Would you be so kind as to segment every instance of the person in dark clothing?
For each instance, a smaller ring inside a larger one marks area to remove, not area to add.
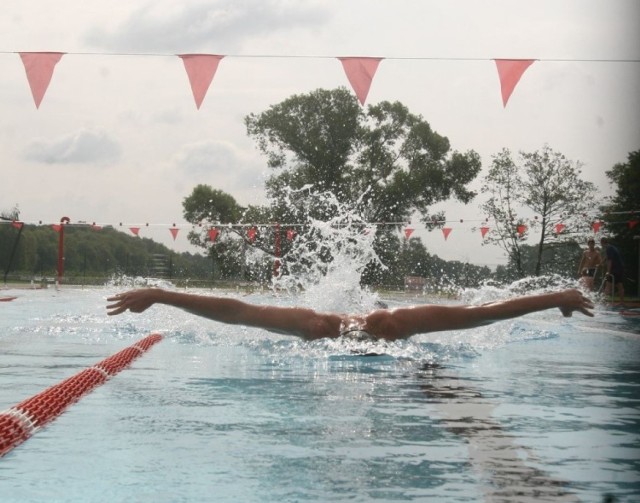
[[[611,244],[608,238],[602,236],[601,241],[602,248],[605,254],[605,264],[606,268],[605,273],[605,296],[614,295],[614,289],[617,289],[621,304],[624,300],[624,266],[618,248]]]

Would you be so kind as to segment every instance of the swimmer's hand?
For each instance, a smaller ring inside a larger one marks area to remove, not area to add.
[[[595,315],[589,310],[594,308],[593,302],[583,295],[583,293],[575,289],[571,289],[558,292],[558,306],[564,317],[571,317],[574,311],[578,311],[587,316],[592,317]]]
[[[107,305],[108,315],[118,315],[128,310],[135,313],[141,313],[150,307],[159,300],[162,290],[155,288],[142,289],[134,290],[118,294],[108,298],[107,301],[114,303]]]

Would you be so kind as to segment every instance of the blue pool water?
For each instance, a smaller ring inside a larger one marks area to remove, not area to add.
[[[598,307],[595,318],[562,318],[559,312],[549,311],[471,331],[422,335],[399,343],[357,348],[340,340],[305,342],[252,329],[222,326],[167,307],[155,307],[141,315],[105,316],[105,297],[118,289],[4,290],[1,295],[18,295],[15,301],[0,303],[0,410],[6,409],[157,331],[166,337],[128,368],[83,398],[24,443],[0,459],[0,502],[119,502],[432,501],[455,502],[542,501],[640,502],[640,333],[638,321]],[[295,301],[266,294],[249,296],[248,300],[264,303]],[[385,354],[369,358],[353,353],[365,350]],[[391,304],[425,302],[421,299],[390,300]]]

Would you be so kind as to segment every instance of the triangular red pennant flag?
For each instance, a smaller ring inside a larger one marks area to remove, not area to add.
[[[518,235],[521,236],[526,232],[527,228],[527,226],[523,225],[518,225],[517,228]]]
[[[288,240],[291,241],[295,238],[296,234],[297,234],[295,230],[291,229],[288,229],[286,233],[287,237]]]
[[[628,225],[629,229],[633,229],[638,223],[640,221],[636,220],[630,220],[628,223]]]
[[[23,227],[24,223],[19,221],[12,221],[12,226],[17,229],[21,229]]]
[[[452,230],[452,228],[448,228],[446,227],[442,229],[442,231],[445,239],[446,241],[448,237]]]
[[[601,225],[601,222],[597,221],[592,223],[592,228],[594,232],[594,233],[598,233],[600,229]]]
[[[480,230],[482,238],[484,238],[488,231],[489,231],[489,227],[484,226],[480,228]]]
[[[565,228],[565,225],[561,223],[557,223],[555,227],[556,234],[558,234],[562,233]]]
[[[19,53],[23,63],[36,107],[38,109],[48,87],[52,77],[55,65],[59,62],[64,53],[58,52],[23,52]]]
[[[413,233],[415,229],[407,227],[407,228],[404,229],[405,237],[407,239],[409,239],[412,234]]]
[[[255,240],[257,231],[254,227],[248,229],[247,234],[249,238],[250,241],[253,242]]]
[[[130,227],[130,231],[135,235],[138,236],[140,228],[138,227]]]
[[[503,105],[505,107],[514,89],[524,72],[535,60],[525,60],[519,59],[515,60],[499,59],[495,59],[500,81]]]
[[[216,72],[219,62],[224,56],[220,55],[198,54],[183,54],[179,56],[183,61],[190,83],[197,109],[199,109],[201,105]]]
[[[173,227],[169,229],[173,237],[174,242],[175,241],[178,233],[179,232],[179,228]]]
[[[216,242],[215,241],[218,236],[220,231],[216,228],[209,229],[209,233],[208,231],[210,241],[212,242]]]
[[[383,58],[361,57],[341,57],[337,58],[342,62],[343,67],[347,77],[361,105],[364,105],[367,96],[370,89],[371,83],[380,62]]]
[[[62,226],[59,224],[52,224],[52,228],[55,230],[53,231],[60,232]]]

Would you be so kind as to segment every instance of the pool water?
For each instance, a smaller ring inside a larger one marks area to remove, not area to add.
[[[106,316],[105,299],[118,289],[66,289],[2,291],[19,298],[0,304],[0,410],[4,410],[156,332],[164,334],[163,340],[113,378],[93,391],[0,460],[0,502],[176,502],[433,501],[456,502],[541,501],[640,501],[640,332],[637,320],[598,307],[594,320],[577,315],[567,320],[553,310],[475,330],[419,335],[406,342],[373,344],[323,340],[309,343],[259,330],[227,326],[194,317],[173,308],[157,306],[140,315]],[[246,298],[257,303],[295,302],[265,294]],[[391,304],[416,302],[390,299]],[[361,356],[364,351],[381,356]]]

